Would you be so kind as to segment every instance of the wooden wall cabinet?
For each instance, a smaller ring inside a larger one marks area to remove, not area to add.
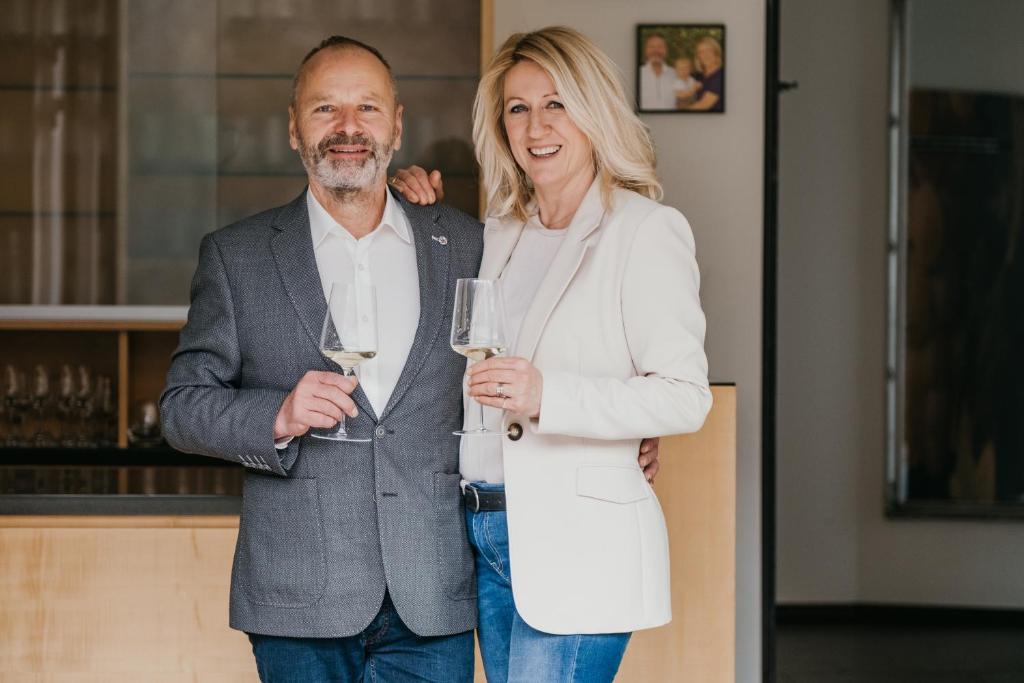
[[[110,306],[77,310],[67,307],[51,307],[20,310],[14,307],[0,307],[0,348],[3,352],[0,364],[11,364],[25,369],[42,363],[52,370],[66,364],[74,366],[85,365],[114,378],[118,448],[128,448],[128,429],[144,403],[158,401],[172,352],[177,344],[179,331],[183,323],[184,309],[151,310]]]

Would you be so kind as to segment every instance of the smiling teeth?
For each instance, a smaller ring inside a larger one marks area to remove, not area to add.
[[[532,155],[537,156],[549,156],[560,150],[560,146],[548,146],[550,147],[534,148],[530,148],[529,150]]]

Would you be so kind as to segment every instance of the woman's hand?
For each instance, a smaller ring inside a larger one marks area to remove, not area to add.
[[[435,170],[428,174],[423,168],[414,165],[405,169],[398,169],[389,180],[389,184],[401,193],[409,202],[425,205],[430,205],[442,200],[444,195],[441,171]]]
[[[513,357],[496,357],[471,365],[467,372],[470,396],[484,405],[531,417],[538,417],[540,413],[543,384],[542,373],[526,359]]]

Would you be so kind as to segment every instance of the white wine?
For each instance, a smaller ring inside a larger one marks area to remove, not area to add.
[[[475,361],[482,361],[501,354],[505,350],[503,346],[458,345],[453,344],[452,347],[455,352],[468,358]]]
[[[348,369],[352,369],[364,361],[374,358],[377,352],[373,351],[345,350],[327,350],[322,353],[327,357],[343,368]]]

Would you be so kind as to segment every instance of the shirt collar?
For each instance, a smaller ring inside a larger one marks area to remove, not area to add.
[[[307,188],[306,194],[311,234],[314,249],[318,248],[328,235],[333,233],[344,238],[354,239],[350,233],[342,226],[338,224],[316,198],[313,192]],[[378,230],[385,226],[389,228],[401,239],[408,244],[413,243],[409,223],[404,211],[389,190],[385,189],[386,198],[384,210],[380,224],[368,236],[375,234]]]

